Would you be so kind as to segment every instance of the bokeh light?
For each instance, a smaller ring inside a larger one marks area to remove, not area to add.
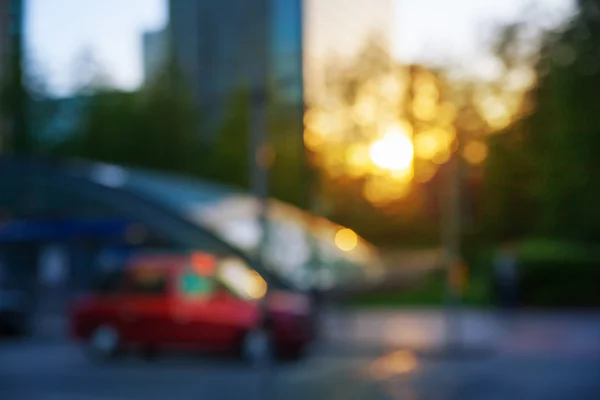
[[[343,251],[350,251],[357,247],[358,241],[358,237],[356,233],[350,229],[344,228],[339,230],[336,234],[335,239],[335,243],[338,248]]]
[[[505,101],[494,95],[486,95],[480,101],[483,114],[485,119],[492,129],[499,130],[504,128],[510,124],[511,120],[511,114]]]
[[[426,160],[430,160],[437,154],[439,146],[435,136],[430,134],[424,133],[416,136],[414,145],[415,149],[415,153],[418,158]]]
[[[373,378],[381,380],[388,379],[395,375],[405,374],[414,371],[418,366],[418,361],[414,353],[408,350],[399,350],[377,359],[370,364],[370,372]]]
[[[487,157],[488,153],[488,147],[484,142],[480,141],[471,141],[464,146],[463,152],[463,156],[466,161],[474,165],[482,163]]]
[[[307,128],[304,132],[304,141],[305,145],[309,150],[316,151],[320,150],[324,144],[323,138],[315,131]]]
[[[382,206],[400,199],[406,196],[410,189],[410,181],[398,180],[391,176],[372,176],[365,183],[363,187],[363,195],[372,205]]]
[[[369,150],[368,146],[360,144],[354,144],[349,147],[346,151],[346,165],[348,174],[353,177],[357,178],[368,174],[372,169],[373,165],[369,155]]]
[[[438,165],[440,165],[444,164],[449,161],[450,158],[452,153],[451,149],[445,148],[436,154],[436,155],[432,160],[432,162]]]
[[[243,261],[233,258],[221,260],[219,267],[219,272],[220,280],[231,290],[238,295],[244,298],[255,299],[260,299],[266,294],[267,288],[267,284],[261,276],[253,269],[246,265]]]
[[[415,167],[414,180],[418,183],[426,183],[430,181],[435,175],[437,173],[438,167],[436,164],[430,163],[421,163],[416,169]]]
[[[412,106],[412,111],[415,117],[423,121],[432,121],[436,117],[437,113],[437,102],[434,98],[422,96],[419,96],[414,99]]]
[[[267,290],[267,284],[265,281],[255,270],[250,271],[250,276],[248,280],[247,293],[250,298],[255,299],[259,299],[263,298],[266,294]]]
[[[445,102],[438,107],[438,117],[437,115],[438,121],[442,124],[449,125],[453,124],[456,117],[456,108],[453,104],[449,102]]]
[[[404,170],[410,168],[414,155],[413,145],[409,137],[398,129],[393,129],[388,131],[382,138],[372,144],[369,153],[372,161],[379,167],[392,171]]]
[[[414,175],[414,169],[412,165],[407,168],[399,170],[390,171],[389,174],[393,180],[393,184],[400,182],[408,183],[413,179]]]
[[[375,122],[376,118],[377,104],[373,98],[367,97],[363,97],[354,105],[353,110],[353,116],[356,122],[360,125],[367,125]]]

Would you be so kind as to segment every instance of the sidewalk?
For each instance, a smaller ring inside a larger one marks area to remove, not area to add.
[[[453,315],[454,336],[465,349],[486,350],[508,355],[546,354],[563,355],[585,355],[596,356],[600,355],[600,312],[592,313],[561,313],[521,312],[511,316],[491,311],[479,310],[465,310]],[[324,314],[322,324],[323,346],[371,349],[390,349],[407,348],[419,351],[442,349],[448,340],[447,331],[448,316],[439,310],[366,310],[342,312],[330,310]],[[58,314],[46,314],[36,316],[33,337],[45,340],[58,340],[66,338],[68,334],[68,322],[65,316]]]
[[[425,350],[441,348],[448,342],[448,320],[452,323],[454,335],[465,348],[492,350],[496,352],[517,354],[550,352],[565,354],[583,353],[600,355],[600,312],[592,313],[560,313],[520,312],[511,316],[491,311],[479,310],[466,310],[458,312],[449,317],[439,310],[420,310],[374,311],[365,310],[343,313],[330,311],[323,322],[325,342],[350,345],[377,346],[384,348],[410,348],[416,350]]]
[[[432,248],[429,249],[390,251],[382,250],[382,257],[385,267],[385,280],[378,285],[377,290],[391,290],[389,289],[401,290],[418,284],[428,277],[433,272],[440,269],[443,253],[442,249]]]
[[[347,349],[365,348],[379,344],[379,357],[364,367],[362,374],[371,390],[356,398],[389,400],[394,399],[440,399],[451,400],[560,399],[595,400],[600,398],[600,313],[557,313],[523,312],[510,316],[491,311],[465,310],[460,313],[460,336],[465,352],[444,352],[445,336],[445,315],[439,310],[398,310],[394,311],[361,311],[348,314],[332,313],[325,330],[328,341]]]

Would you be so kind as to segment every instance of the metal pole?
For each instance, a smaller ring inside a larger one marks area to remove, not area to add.
[[[259,52],[251,64],[250,81],[251,98],[250,149],[251,186],[258,203],[258,213],[257,217],[260,228],[260,238],[256,261],[265,269],[264,261],[268,243],[268,204],[269,190],[270,146],[268,134],[267,94],[269,71],[271,11],[270,1],[266,0],[256,4],[260,9],[255,11],[262,14],[263,21],[257,20],[255,35],[248,44]],[[259,376],[259,389],[261,398],[274,398],[274,392],[272,370],[272,360],[267,359],[262,366]],[[267,291],[260,304],[260,319],[258,329],[262,329],[268,317],[268,306],[270,291],[270,281],[267,286]]]
[[[267,96],[270,32],[268,28],[270,19],[270,13],[269,0],[257,3],[262,5],[262,15],[265,21],[258,21],[257,25],[265,30],[257,29],[256,36],[249,41],[252,46],[260,52],[251,63],[250,80],[250,141],[249,152],[250,156],[251,184],[252,191],[258,202],[258,209],[257,218],[260,228],[260,238],[258,252],[258,262],[262,261],[266,245],[268,225],[267,221],[269,187],[269,174],[270,162],[269,155],[270,145],[268,135],[267,106]]]
[[[446,282],[445,307],[446,321],[446,345],[449,350],[458,348],[461,344],[461,328],[460,319],[458,314],[460,303],[460,294],[456,280],[457,268],[460,268],[460,253],[461,209],[460,189],[461,183],[460,172],[460,158],[458,150],[452,154],[448,164],[448,173],[445,182],[444,194],[441,198],[442,204],[442,244],[445,252]]]

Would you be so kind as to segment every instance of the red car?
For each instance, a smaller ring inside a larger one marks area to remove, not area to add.
[[[91,354],[104,358],[112,356],[127,348],[137,348],[151,352],[164,348],[185,348],[236,353],[253,362],[270,356],[300,357],[313,338],[313,321],[309,297],[303,294],[267,289],[267,283],[257,272],[238,259],[219,259],[207,254],[196,253],[189,255],[149,254],[130,257],[120,272],[106,274],[102,283],[95,292],[80,299],[73,305],[70,319],[71,333],[73,337],[86,343]]]

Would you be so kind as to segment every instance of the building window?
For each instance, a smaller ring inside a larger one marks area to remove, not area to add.
[[[303,104],[302,53],[302,0],[272,0],[271,17],[271,74],[275,84],[279,89],[285,100],[299,106]]]

